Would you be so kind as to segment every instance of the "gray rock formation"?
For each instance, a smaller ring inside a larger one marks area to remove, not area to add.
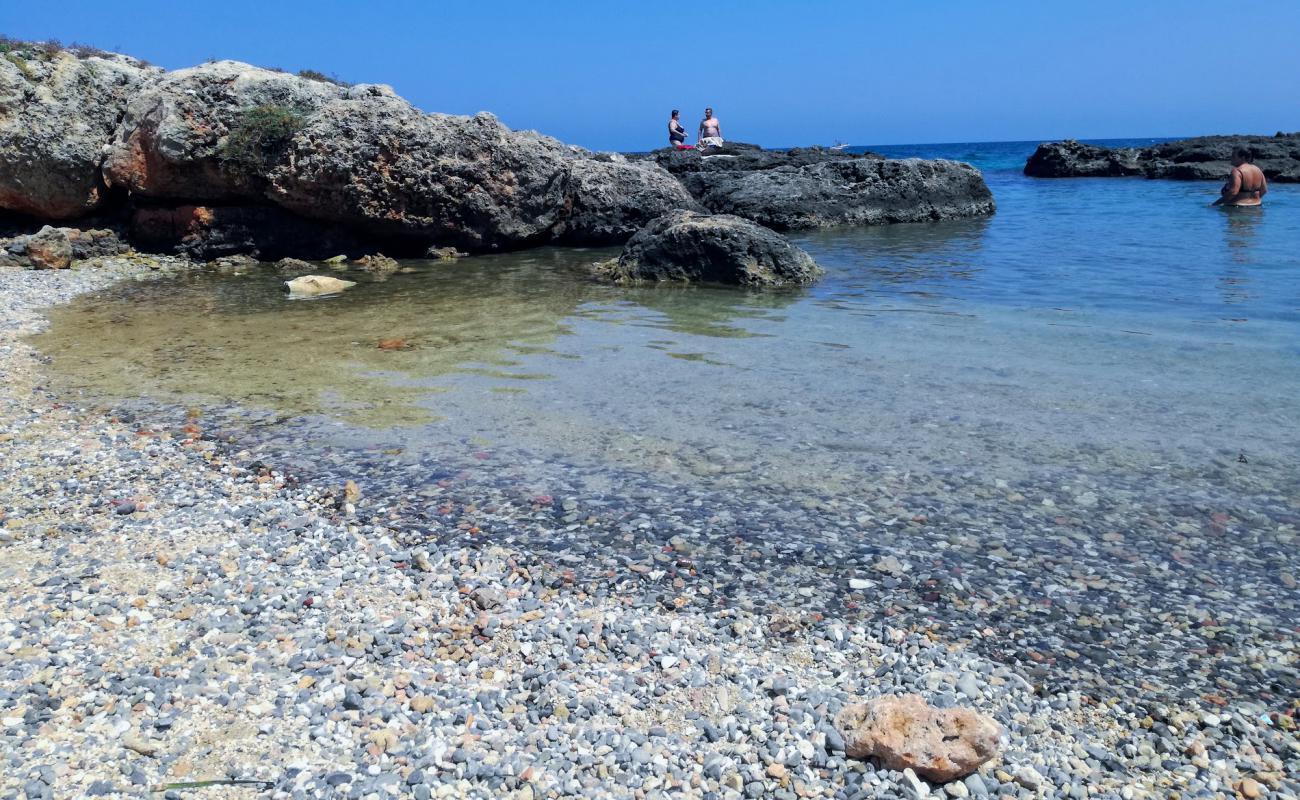
[[[618,260],[601,268],[607,276],[619,281],[636,280],[707,282],[755,286],[799,285],[811,283],[822,271],[808,254],[777,233],[750,221],[733,215],[711,215],[688,211],[675,211],[655,219],[629,240]]]
[[[672,209],[698,207],[680,185],[664,170],[649,165],[602,159],[534,132],[513,132],[487,113],[466,117],[422,113],[397,97],[372,96],[333,102],[318,110],[293,140],[286,161],[271,175],[271,200],[306,217],[344,222],[376,235],[420,238],[473,250],[516,248],[559,240],[576,244],[611,244],[621,242],[655,216]]]
[[[1060,142],[1041,144],[1028,160],[1024,169],[1024,174],[1036,177],[1109,177],[1142,175],[1142,169],[1137,160],[1138,150],[1131,148],[1108,148],[1082,143],[1075,140],[1068,140]]]
[[[100,174],[103,147],[112,135],[133,91],[162,72],[125,56],[110,55],[82,57],[69,52],[19,48],[0,58],[0,208],[50,220],[75,218],[102,206],[107,193]]]
[[[966,163],[942,160],[888,160],[874,154],[847,154],[820,148],[797,148],[790,151],[763,151],[751,145],[729,145],[719,151],[657,151],[649,156],[678,176],[688,191],[710,211],[738,215],[781,231],[835,226],[930,221],[992,214],[995,210],[995,202],[980,172]]]
[[[74,261],[121,254],[130,250],[114,231],[105,229],[81,229],[46,225],[34,233],[0,239],[0,267],[35,269],[67,269]]]
[[[384,251],[411,256],[441,245],[479,252],[547,244],[604,245],[622,243],[652,220],[674,210],[733,212],[781,229],[931,219],[992,212],[992,199],[977,171],[953,162],[887,161],[814,148],[777,153],[739,144],[708,152],[666,153],[635,160],[612,154],[594,154],[533,132],[509,130],[488,113],[467,117],[423,113],[381,85],[343,86],[226,60],[167,73],[118,56],[84,56],[38,47],[43,56],[34,66],[0,58],[0,208],[45,218],[80,216],[104,204],[110,190],[135,242],[204,259],[249,252],[264,258]]]
[[[568,163],[567,215],[554,231],[555,239],[561,243],[608,245],[622,243],[652,220],[674,210],[704,211],[679,182],[658,165],[629,161],[617,154],[591,158],[574,158]]]
[[[1254,155],[1254,161],[1270,180],[1277,182],[1300,182],[1300,133],[1280,134],[1273,136],[1210,136],[1159,144],[1141,150],[1138,157],[1146,177],[1188,180],[1224,180],[1231,170],[1231,153],[1238,146],[1248,147]]]
[[[1241,145],[1254,152],[1255,162],[1272,182],[1300,182],[1300,133],[1279,133],[1274,136],[1209,136],[1158,144],[1147,148],[1108,148],[1070,140],[1041,144],[1027,162],[1023,173],[1036,177],[1090,177],[1141,176],[1158,179],[1224,181],[1230,172],[1232,151]]]
[[[346,88],[232,61],[218,61],[168,73],[142,87],[127,103],[125,115],[114,133],[102,171],[107,182],[147,197],[205,202],[261,199],[266,174],[279,166],[280,150],[305,117],[324,104],[344,96]],[[266,115],[283,113],[283,119],[257,117],[259,108]],[[241,141],[246,146],[232,150]]]

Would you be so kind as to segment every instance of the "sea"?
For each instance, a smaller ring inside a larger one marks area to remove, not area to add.
[[[360,285],[336,298],[288,300],[276,268],[214,270],[125,285],[51,311],[52,327],[34,341],[50,358],[52,381],[69,399],[146,419],[195,424],[247,458],[330,486],[355,479],[369,501],[433,543],[475,537],[528,549],[596,581],[618,563],[657,563],[668,550],[692,552],[690,571],[667,565],[665,580],[708,581],[705,603],[754,602],[842,615],[879,613],[979,632],[1016,659],[1033,647],[1081,649],[1065,624],[1025,643],[1022,619],[1004,599],[1072,596],[1086,610],[1135,607],[1188,620],[1249,614],[1285,631],[1297,601],[1278,578],[1295,570],[1300,487],[1300,186],[1275,184],[1261,209],[1214,208],[1215,184],[1138,179],[1034,179],[1020,172],[1038,142],[863,146],[888,157],[956,158],[981,168],[997,202],[997,214],[981,219],[798,232],[790,236],[827,270],[823,280],[805,289],[757,291],[705,286],[612,287],[592,280],[589,265],[618,251],[550,248],[447,262],[410,262],[393,276],[348,275]],[[1123,679],[1095,664],[1080,670],[1095,680],[1180,683],[1178,660],[1155,667],[1168,619],[1129,634],[1154,637]],[[954,580],[969,601],[947,606],[933,598]],[[902,578],[878,565],[888,555],[913,566]],[[1176,573],[1189,559],[1214,587]],[[1098,143],[1139,147],[1161,140],[1133,139]],[[1257,598],[1246,611],[1233,598]]]

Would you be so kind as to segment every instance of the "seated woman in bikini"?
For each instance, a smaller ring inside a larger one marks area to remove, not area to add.
[[[675,109],[671,112],[670,120],[668,124],[669,138],[669,147],[675,147],[684,144],[686,137],[686,132],[680,123],[679,118],[679,110]]]
[[[1262,171],[1253,164],[1253,155],[1249,149],[1241,147],[1234,150],[1232,157],[1232,171],[1221,192],[1221,197],[1214,205],[1237,206],[1258,206],[1262,204],[1262,198],[1267,192],[1267,181]]]

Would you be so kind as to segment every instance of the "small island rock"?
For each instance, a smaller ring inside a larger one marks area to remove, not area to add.
[[[617,262],[608,266],[607,271],[616,280],[696,281],[755,286],[801,285],[811,283],[822,271],[808,254],[777,233],[750,221],[733,215],[712,215],[689,211],[677,211],[662,216],[652,221],[629,240]]]

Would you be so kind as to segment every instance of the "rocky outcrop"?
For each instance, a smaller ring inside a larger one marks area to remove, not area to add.
[[[669,173],[652,166],[592,158],[591,154],[535,133],[511,131],[487,113],[466,117],[422,113],[396,97],[377,96],[337,101],[320,109],[293,139],[286,161],[271,175],[271,200],[304,216],[343,222],[377,235],[422,238],[475,251],[515,248],[557,241],[578,244],[611,244],[624,241],[651,218],[671,209],[696,205]]]
[[[46,225],[35,233],[0,239],[0,266],[33,269],[62,269],[70,267],[73,261],[122,254],[130,249],[113,230],[95,229],[58,228]]]
[[[777,233],[747,220],[731,215],[712,215],[686,211],[676,211],[655,219],[629,240],[617,262],[602,267],[606,274],[617,280],[681,281],[723,283],[747,286],[777,286],[809,284],[822,272],[810,256]]]
[[[73,55],[42,46],[40,64],[26,67],[7,57],[0,62],[0,209],[46,218],[81,215],[113,198],[115,220],[128,220],[133,244],[208,259],[249,252],[263,259],[385,252],[406,257],[444,246],[475,253],[549,244],[608,245],[622,243],[651,221],[673,210],[731,212],[779,229],[933,219],[992,212],[992,198],[976,170],[953,162],[891,161],[815,148],[776,152],[736,143],[705,152],[665,152],[638,159],[588,152],[534,132],[512,131],[488,113],[469,117],[423,113],[382,85],[344,86],[225,60],[167,73],[118,56]]]
[[[145,250],[173,252],[200,260],[210,260],[239,253],[253,254],[267,261],[289,256],[312,259],[324,259],[339,253],[358,253],[371,251],[374,245],[347,228],[307,219],[271,206],[180,205],[176,206],[141,206],[132,212],[129,229],[131,241]]]
[[[1245,146],[1253,152],[1254,162],[1269,179],[1278,182],[1300,182],[1300,133],[1280,134],[1273,136],[1211,136],[1158,144],[1141,150],[1138,157],[1146,177],[1188,180],[1224,180],[1231,170],[1231,154],[1235,148]]]
[[[675,210],[705,211],[679,182],[658,165],[630,161],[620,155],[605,155],[594,158],[573,159],[568,167],[567,215],[554,231],[556,241],[562,243],[605,245],[622,243],[652,220]]]
[[[121,55],[81,56],[65,51],[15,48],[0,59],[0,208],[50,220],[72,219],[99,208],[106,200],[106,189],[100,171],[104,144],[110,140],[132,93],[162,71]]]
[[[267,174],[278,166],[287,140],[311,112],[349,91],[343,87],[232,61],[218,61],[168,73],[145,85],[126,105],[125,114],[113,137],[102,169],[107,182],[146,197],[203,202],[261,200]]]
[[[1109,148],[1081,143],[1071,140],[1041,144],[1026,163],[1024,174],[1036,177],[1095,177],[1139,176],[1160,179],[1223,181],[1230,172],[1232,151],[1238,147],[1247,147],[1254,153],[1254,162],[1272,182],[1300,182],[1300,133],[1279,133],[1274,136],[1210,136],[1163,143],[1144,148]]]
[[[923,778],[938,783],[947,783],[972,773],[998,753],[1002,730],[996,721],[986,715],[967,709],[940,709],[930,706],[918,695],[882,697],[865,703],[847,706],[837,715],[835,723],[846,743],[846,755],[855,758],[875,758],[887,769],[900,771],[910,769]]]
[[[980,172],[968,164],[946,160],[884,159],[874,154],[848,154],[821,148],[799,148],[789,151],[765,151],[750,145],[729,145],[719,151],[658,151],[648,156],[677,176],[690,193],[712,212],[738,215],[781,231],[837,226],[929,221],[993,214],[995,202]]]
[[[1036,177],[1102,177],[1133,176],[1142,174],[1142,170],[1137,161],[1137,150],[1130,148],[1113,149],[1082,143],[1075,140],[1041,144],[1028,160],[1024,169],[1024,174]]]

